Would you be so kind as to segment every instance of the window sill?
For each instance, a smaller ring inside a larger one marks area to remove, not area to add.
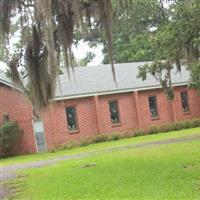
[[[190,111],[184,112],[183,110],[183,115],[190,115],[192,113]]]
[[[73,131],[69,131],[69,133],[70,135],[74,134],[78,134],[79,132],[79,130],[75,130]]]
[[[116,127],[121,126],[121,123],[115,123],[117,124],[112,124],[112,127]]]
[[[152,121],[156,120],[160,120],[160,117],[151,117],[151,118]]]

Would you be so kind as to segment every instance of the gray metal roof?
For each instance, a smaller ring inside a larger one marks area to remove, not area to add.
[[[86,67],[74,67],[74,77],[72,71],[69,79],[67,72],[65,71],[63,75],[60,75],[59,81],[59,86],[56,90],[55,99],[70,98],[84,96],[91,96],[97,94],[102,95],[100,94],[118,93],[122,92],[146,89],[151,88],[160,87],[159,83],[152,75],[148,75],[147,80],[143,81],[139,78],[137,78],[138,72],[138,67],[147,63],[148,62],[139,62],[135,63],[129,63],[115,64],[115,68],[117,84],[117,88],[112,75],[111,65],[90,66]],[[187,84],[189,77],[189,72],[183,67],[181,72],[179,72],[174,68],[171,73],[172,77],[172,83],[176,85]]]
[[[0,70],[0,83],[2,83],[11,87],[14,85],[12,84],[10,79],[6,76],[4,72]]]
[[[65,99],[80,97],[97,95],[115,93],[120,93],[129,91],[142,90],[148,89],[157,88],[161,87],[159,83],[153,76],[149,75],[147,76],[147,80],[143,81],[139,78],[137,78],[138,72],[138,67],[147,63],[148,62],[139,62],[135,63],[129,63],[115,64],[115,70],[116,74],[117,86],[115,84],[112,73],[111,65],[105,65],[82,67],[74,67],[74,76],[71,69],[71,73],[70,79],[66,70],[65,70],[64,74],[60,75],[58,81],[55,95],[54,100]],[[183,67],[181,72],[177,72],[177,71],[174,67],[171,74],[172,80],[173,85],[184,85],[188,83],[189,77],[189,72]],[[10,86],[12,86],[12,82],[4,75],[0,72],[0,82]]]

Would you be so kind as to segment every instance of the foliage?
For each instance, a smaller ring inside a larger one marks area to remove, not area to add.
[[[173,100],[173,93],[171,81],[171,70],[175,65],[180,72],[181,70],[181,66],[186,65],[191,74],[191,83],[196,89],[200,91],[199,72],[200,41],[200,26],[199,22],[200,14],[200,1],[196,0],[191,1],[177,1],[170,6],[166,13],[165,22],[155,35],[153,39],[152,48],[157,49],[153,63],[145,66],[141,66],[139,75],[143,80],[147,78],[145,74],[150,73],[156,77],[160,76],[159,80],[169,98]],[[160,59],[160,54],[164,55],[165,62]],[[162,77],[160,75],[164,73]]]
[[[176,130],[188,129],[189,128],[200,127],[200,119],[195,119],[191,120],[180,122],[173,123],[169,124],[165,124],[158,126],[153,126],[153,125],[149,127],[145,132],[144,130],[145,134],[154,134],[164,132],[168,132]]]
[[[85,66],[90,62],[92,61],[95,56],[95,54],[91,52],[87,52],[85,57],[79,61],[80,66]]]
[[[10,150],[15,143],[20,137],[21,135],[21,131],[17,123],[13,122],[5,122],[0,128],[0,148],[2,152],[3,156],[5,156],[9,155],[10,151]]]
[[[193,63],[195,64],[191,64],[189,65],[190,69],[190,87],[192,87],[198,89],[199,95],[200,93],[200,63]]]
[[[169,99],[173,99],[174,96],[173,91],[171,79],[171,73],[170,73],[173,66],[169,61],[161,61],[157,60],[159,61],[155,61],[150,64],[146,64],[142,66],[139,67],[139,73],[137,77],[139,77],[143,79],[141,80],[146,80],[147,78],[147,74],[150,74],[154,76],[160,83],[164,90],[164,91]]]
[[[113,58],[115,63],[133,62],[142,61],[150,61],[154,59],[156,53],[156,49],[152,48],[152,38],[155,34],[156,30],[163,24],[163,20],[161,6],[157,0],[134,0],[132,3],[132,7],[131,11],[128,11],[122,7],[121,9],[116,9],[113,20]],[[106,47],[103,52],[105,56],[104,57],[104,63],[109,63]],[[159,58],[163,58],[162,52]]]
[[[65,65],[70,76],[69,66],[73,66],[73,58],[72,45],[82,39],[88,41],[92,45],[99,42],[103,42],[105,46],[104,52],[105,56],[104,63],[110,62],[112,66],[113,79],[116,83],[114,66],[114,62],[120,62],[143,61],[153,60],[154,75],[157,77],[161,75],[160,68],[165,71],[164,78],[158,79],[171,100],[173,97],[170,72],[174,63],[180,71],[181,64],[186,63],[191,73],[191,82],[195,88],[200,89],[198,75],[194,74],[198,71],[200,44],[200,26],[199,22],[200,14],[200,0],[195,0],[189,1],[185,0],[167,1],[172,2],[168,7],[164,7],[164,0],[125,0],[121,1],[103,0],[44,0],[40,1],[34,0],[0,0],[0,34],[7,49],[6,55],[9,59],[9,63],[12,79],[24,92],[30,99],[33,104],[34,108],[38,111],[47,105],[54,94],[56,83],[56,79],[59,73],[59,66]],[[13,53],[9,52],[9,38],[11,32],[17,32],[19,38],[19,42],[14,48]],[[81,62],[86,63],[94,56],[90,54]],[[148,67],[144,67],[143,73],[148,73]],[[26,78],[28,84],[24,85],[23,78]],[[24,68],[22,76],[21,71],[22,66]],[[167,61],[161,64],[161,60]]]
[[[4,57],[4,45],[3,44],[1,36],[0,39],[0,61],[2,61]]]
[[[198,118],[196,119],[195,119],[166,124],[158,125],[152,125],[145,129],[138,129],[127,132],[120,133],[104,134],[100,134],[92,138],[81,139],[79,142],[70,142],[57,148],[58,150],[62,149],[70,149],[79,146],[88,146],[89,144],[96,143],[100,143],[109,141],[113,141],[118,140],[123,138],[127,138],[140,136],[152,134],[156,134],[160,133],[173,131],[186,129],[191,128],[200,127],[200,119]]]
[[[189,136],[193,136],[198,135],[200,131],[200,127],[198,128],[194,128],[176,131],[168,132],[168,134],[164,134],[162,133],[158,134],[146,135],[138,137],[133,137],[133,131],[127,131],[125,134],[125,139],[123,139],[115,141],[111,141],[99,143],[95,143],[82,147],[71,148],[71,149],[64,146],[61,147],[53,150],[48,151],[50,152],[40,154],[36,154],[20,155],[8,158],[1,159],[1,164],[4,166],[13,165],[19,163],[24,163],[50,159],[57,158],[62,156],[78,154],[87,153],[93,151],[101,151],[111,147],[115,147],[131,145],[148,142],[156,141],[166,139],[175,138],[173,137],[179,138]],[[73,147],[78,145],[76,143],[72,141],[67,144],[72,146]]]
[[[36,111],[38,111],[47,105],[53,96],[57,77],[59,70],[59,66],[63,65],[62,60],[67,68],[70,76],[69,68],[71,65],[73,70],[73,58],[72,45],[77,37],[75,35],[75,31],[79,36],[79,38],[84,38],[95,32],[92,29],[97,29],[105,39],[108,50],[108,53],[112,67],[113,77],[115,81],[115,73],[113,64],[112,53],[112,4],[111,0],[59,0],[44,0],[40,1],[34,0],[0,0],[0,33],[7,45],[5,46],[9,46],[9,38],[12,26],[12,21],[17,21],[19,26],[18,31],[19,42],[14,52],[9,54],[10,61],[8,61],[11,73],[11,77],[16,84],[28,95]],[[28,84],[24,85],[21,75],[19,71],[19,67],[24,67],[27,72],[26,77]]]

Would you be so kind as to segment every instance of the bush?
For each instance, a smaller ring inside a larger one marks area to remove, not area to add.
[[[0,147],[2,154],[4,157],[8,155],[9,155],[11,149],[15,142],[19,139],[21,135],[21,131],[17,123],[13,122],[5,122],[0,128]]]
[[[93,143],[93,140],[89,138],[85,138],[87,139],[83,139],[79,141],[79,146],[87,146],[92,143]]]
[[[121,135],[119,134],[111,134],[110,136],[109,134],[107,141],[114,141],[118,140],[122,137],[122,133]]]
[[[141,136],[146,134],[145,131],[146,130],[141,129],[137,129],[133,131],[133,137]]]
[[[58,148],[58,150],[70,149],[77,146],[86,146],[92,143],[98,143],[108,141],[113,141],[118,140],[122,138],[127,138],[141,136],[151,134],[155,134],[164,132],[168,132],[178,130],[185,129],[189,128],[200,127],[200,119],[192,119],[194,120],[189,120],[181,122],[172,123],[168,124],[156,125],[158,126],[152,125],[145,129],[135,129],[135,130],[122,133],[105,134],[101,134],[96,136],[93,138],[89,138],[80,140],[80,142],[78,143],[71,142]]]
[[[156,126],[154,125],[150,126],[145,130],[146,134],[154,134],[163,132],[167,132],[172,131],[185,129],[197,127],[200,127],[200,119],[193,119],[191,120],[184,121],[180,122],[177,122],[169,124],[165,124]]]
[[[62,150],[71,149],[78,146],[81,146],[79,145],[73,141],[71,141],[66,144],[61,145],[57,147],[57,150]]]
[[[146,133],[147,134],[155,134],[159,132],[159,128],[160,127],[156,126],[151,125],[148,129]]]
[[[98,143],[103,142],[108,140],[108,136],[106,135],[97,135],[93,140],[94,143]]]

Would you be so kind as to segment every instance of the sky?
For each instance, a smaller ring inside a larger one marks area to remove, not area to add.
[[[86,65],[89,66],[93,66],[100,65],[102,63],[103,57],[102,51],[103,47],[103,45],[97,45],[97,47],[90,48],[88,44],[86,42],[80,41],[78,45],[76,46],[78,47],[74,46],[72,47],[75,58],[79,60],[84,58],[86,56],[87,52],[93,52],[95,55],[94,59]],[[5,63],[1,61],[0,62],[0,70],[5,70],[7,67]]]
[[[85,57],[87,52],[91,52],[95,54],[95,56],[93,60],[89,63],[88,64],[87,66],[91,66],[100,65],[102,63],[103,57],[102,51],[103,47],[103,45],[98,44],[97,47],[90,48],[86,42],[80,41],[77,47],[77,49],[74,45],[73,47],[73,51],[75,58],[79,60]]]

